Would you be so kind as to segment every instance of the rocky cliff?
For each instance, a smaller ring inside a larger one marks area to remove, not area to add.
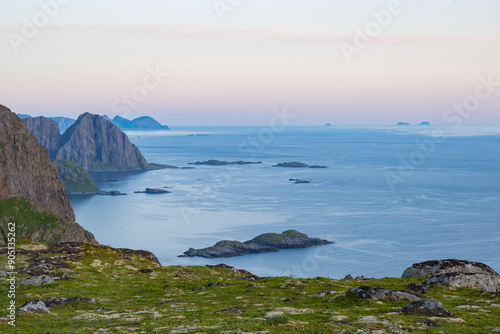
[[[79,117],[75,123],[63,134],[61,141],[61,147],[56,157],[58,160],[71,160],[77,163],[88,171],[124,171],[152,169],[137,147],[130,142],[126,134],[111,122],[101,117],[102,116],[86,113]]]
[[[26,123],[4,106],[0,105],[0,201],[16,197],[26,198],[35,205],[37,210],[50,212],[62,222],[69,223],[74,230],[74,235],[78,234],[84,237],[81,241],[95,241],[93,236],[75,223],[75,216],[69,201],[66,189],[58,174],[56,167],[52,163],[47,149],[38,142],[35,136],[31,134]],[[4,209],[0,214],[0,223],[5,222]],[[73,238],[66,235],[65,239],[60,239],[55,241],[69,240]]]
[[[48,149],[50,157],[53,159],[57,154],[59,150],[60,146],[61,136],[58,124],[56,121],[42,116],[38,117],[32,118],[26,118],[25,120],[31,133],[36,137],[40,144],[44,146]]]

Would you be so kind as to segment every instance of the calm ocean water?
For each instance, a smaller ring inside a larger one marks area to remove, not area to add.
[[[94,175],[101,189],[125,192],[128,196],[70,196],[79,223],[94,233],[99,242],[113,246],[149,250],[155,253],[164,265],[199,265],[223,263],[248,270],[258,275],[290,275],[298,277],[322,276],[340,278],[348,274],[372,277],[400,276],[405,268],[416,262],[435,259],[456,258],[484,262],[500,272],[500,127],[479,127],[445,128],[445,137],[432,136],[437,127],[293,127],[274,133],[265,128],[188,128],[157,132],[129,132],[129,137],[141,150],[148,161],[185,167],[188,163],[207,159],[261,161],[259,165],[231,166],[222,167],[198,166],[194,169],[176,170],[169,169],[136,173],[105,173]],[[190,247],[199,248],[210,246],[222,239],[245,241],[265,232],[281,232],[288,229],[296,229],[309,235],[335,241],[330,245],[223,259],[177,258]],[[296,161],[310,164],[327,165],[327,169],[272,168],[273,163]],[[147,187],[160,188],[169,186],[170,194],[154,195],[133,193]],[[308,179],[310,184],[293,184],[288,178]]]

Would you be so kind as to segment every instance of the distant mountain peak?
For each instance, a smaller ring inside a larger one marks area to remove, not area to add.
[[[112,121],[116,125],[123,130],[167,130],[171,129],[167,126],[163,125],[153,118],[149,116],[143,116],[130,120],[120,116],[115,116]]]

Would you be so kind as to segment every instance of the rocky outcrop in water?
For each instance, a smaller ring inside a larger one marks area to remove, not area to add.
[[[33,240],[50,242],[71,241],[84,241],[95,242],[94,236],[75,223],[75,216],[69,201],[67,191],[59,176],[56,168],[51,161],[47,148],[41,145],[29,130],[27,124],[7,108],[0,105],[0,208],[0,226],[3,232],[7,231],[8,223],[16,222],[17,237],[26,237]],[[45,217],[51,222],[45,221]],[[0,241],[5,241],[5,234],[4,238]]]
[[[188,164],[201,165],[217,166],[232,165],[242,165],[257,164],[261,164],[262,162],[257,162],[237,161],[228,161],[212,160],[209,160],[205,161],[198,161],[194,163],[190,163]]]
[[[60,147],[61,136],[59,128],[57,122],[51,119],[41,116],[40,117],[30,118],[26,118],[25,120],[31,133],[36,137],[40,144],[44,146],[48,149],[50,157],[54,159],[58,152]]]
[[[145,191],[136,191],[133,193],[138,193],[155,194],[162,194],[169,193],[171,192],[163,189],[150,188],[146,188]]]
[[[192,257],[196,256],[208,258],[233,257],[253,253],[277,252],[281,249],[288,248],[306,248],[312,246],[330,244],[333,242],[316,238],[309,238],[307,235],[294,230],[288,230],[281,234],[271,233],[263,234],[253,239],[244,242],[224,240],[217,243],[211,247],[200,249],[191,248],[187,251],[182,256]]]
[[[63,134],[61,141],[61,147],[57,155],[57,159],[62,160],[71,160],[79,164],[87,171],[128,171],[161,168],[161,165],[150,165],[146,160],[137,147],[131,143],[126,134],[121,131],[117,126],[97,115],[86,113],[79,117],[75,123]]]
[[[277,167],[296,168],[307,168],[320,169],[327,168],[327,166],[317,165],[309,165],[304,163],[298,162],[284,162],[271,166],[273,167]]]

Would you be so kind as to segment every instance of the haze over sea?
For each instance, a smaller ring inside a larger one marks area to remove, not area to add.
[[[193,169],[170,169],[132,173],[107,173],[93,174],[102,190],[119,190],[128,196],[70,196],[79,224],[94,233],[100,243],[120,247],[150,250],[158,256],[163,265],[199,265],[225,263],[261,276],[290,275],[298,277],[322,276],[340,278],[348,274],[372,277],[396,276],[413,263],[427,260],[453,258],[483,262],[500,272],[500,126],[464,126],[460,128],[425,126],[355,127],[289,127],[271,134],[259,127],[183,128],[167,131],[128,133],[130,140],[138,146],[148,161],[186,167],[188,163],[212,159],[232,161],[262,161],[262,164],[238,166],[197,166]],[[334,244],[303,249],[283,250],[277,253],[255,254],[223,259],[178,258],[186,249],[208,247],[223,239],[246,241],[262,233],[283,231],[293,228],[310,236],[332,240]],[[325,169],[272,168],[275,163],[292,161],[329,166]],[[170,194],[134,194],[147,187],[158,188],[169,187]],[[310,184],[294,184],[289,178],[307,179]],[[445,137],[432,136],[437,129],[444,129]]]

